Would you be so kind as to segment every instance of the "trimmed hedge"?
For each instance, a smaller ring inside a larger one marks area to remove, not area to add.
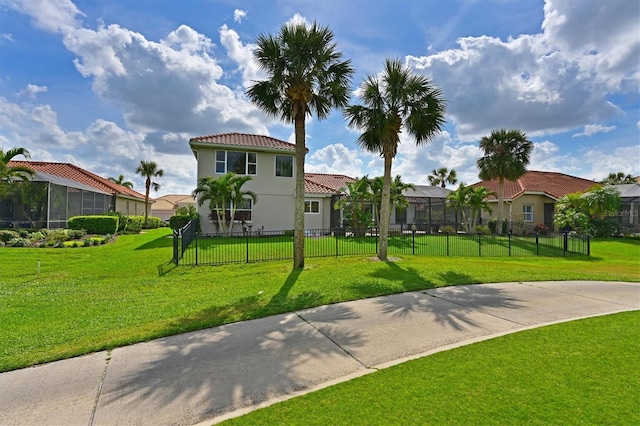
[[[90,234],[116,234],[118,227],[118,216],[105,216],[93,215],[91,216],[76,216],[69,219],[67,223],[67,228],[75,230],[83,230]]]
[[[129,220],[127,226],[127,230],[130,230],[129,225],[133,224],[134,226],[139,225],[141,229],[144,228],[151,229],[155,229],[160,227],[162,222],[161,218],[152,216],[148,216],[148,226],[144,227],[145,220],[143,215],[141,216],[129,216],[128,218]]]

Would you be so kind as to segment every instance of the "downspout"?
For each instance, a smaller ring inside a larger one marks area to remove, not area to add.
[[[48,184],[47,199],[47,229],[50,229],[50,218],[51,204],[50,206],[51,200],[51,182],[49,181],[46,183]]]

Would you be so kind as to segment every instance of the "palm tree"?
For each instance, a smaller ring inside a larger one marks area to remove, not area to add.
[[[108,180],[114,183],[128,188],[131,189],[133,188],[133,183],[129,181],[125,181],[125,177],[121,174],[118,178],[110,177],[109,176]]]
[[[328,116],[332,108],[343,108],[348,104],[350,80],[354,71],[349,60],[341,61],[342,53],[337,50],[332,31],[315,23],[309,26],[302,24],[290,23],[282,26],[277,35],[260,35],[257,40],[257,47],[254,53],[260,68],[268,74],[268,80],[257,82],[247,90],[247,96],[261,109],[272,117],[278,117],[285,122],[294,123],[296,148],[296,170],[294,250],[294,268],[304,268],[304,170],[306,150],[305,141],[305,123],[307,115],[315,115],[320,120]]]
[[[585,199],[581,192],[567,194],[556,202],[556,211],[554,215],[554,224],[560,228],[571,228],[579,233],[588,228],[590,221],[589,215],[586,206]]]
[[[152,161],[147,162],[142,160],[136,169],[135,172],[146,178],[145,185],[145,227],[148,226],[149,195],[150,189],[152,186],[155,191],[159,191],[160,185],[154,181],[152,181],[152,178],[161,177],[163,176],[164,172],[163,170],[158,168],[156,163]]]
[[[20,155],[26,159],[30,159],[30,152],[24,148],[19,147],[17,148],[12,148],[5,152],[0,148],[0,194],[9,190],[10,187],[18,180],[25,182],[29,181],[35,174],[35,171],[28,167],[19,165],[9,166],[9,162],[16,157]]]
[[[475,229],[478,218],[483,210],[491,214],[493,213],[488,201],[488,197],[497,195],[492,191],[488,191],[486,187],[481,186],[479,187],[471,187],[471,188],[468,194],[468,207],[470,208],[472,224],[471,225],[471,229]]]
[[[615,173],[611,173],[601,182],[604,184],[612,185],[629,184],[633,184],[637,182],[635,177],[630,174],[626,174],[623,172],[619,172]]]
[[[446,206],[461,211],[462,219],[462,224],[463,222],[465,232],[469,232],[469,225],[466,214],[466,211],[469,207],[469,201],[470,193],[474,188],[467,186],[461,181],[457,189],[448,194],[446,198]]]
[[[334,208],[343,210],[345,219],[353,231],[355,236],[360,236],[365,235],[367,230],[373,223],[371,204],[373,203],[373,198],[374,194],[371,190],[371,185],[372,181],[366,175],[361,178],[347,184],[346,188],[341,188],[340,192],[346,194],[334,204]]]
[[[590,189],[584,194],[584,206],[592,218],[599,219],[603,219],[608,216],[615,216],[620,208],[621,202],[620,192],[610,186],[597,186]]]
[[[254,192],[242,189],[243,185],[253,178],[247,175],[239,175],[229,172],[218,178],[214,178],[211,176],[205,176],[200,178],[197,186],[192,195],[197,198],[199,207],[203,205],[208,200],[211,219],[215,220],[222,233],[228,235],[232,232],[233,225],[237,208],[242,206],[244,200],[251,199],[253,203],[257,202],[257,196]]]
[[[526,168],[528,164],[533,145],[526,137],[525,133],[518,130],[508,130],[503,129],[492,131],[491,135],[482,137],[480,141],[480,147],[484,152],[484,156],[477,160],[477,166],[480,171],[479,175],[480,179],[487,180],[498,179],[498,220],[497,233],[502,234],[502,228],[505,180],[515,181],[526,173]]]
[[[415,189],[415,185],[402,182],[400,175],[396,175],[391,185],[390,198],[390,203],[392,207],[397,207],[403,209],[408,207],[409,203],[404,195],[404,192],[409,189]],[[374,207],[374,221],[378,227],[380,224],[380,220],[383,186],[384,181],[383,177],[376,177],[370,181],[370,186],[372,194],[372,200]]]
[[[415,75],[398,60],[386,59],[383,73],[378,76],[369,76],[359,89],[359,95],[364,105],[351,105],[344,112],[350,126],[363,131],[357,141],[366,151],[379,152],[384,159],[383,187],[380,218],[379,259],[387,261],[388,235],[390,216],[390,202],[392,161],[396,154],[400,140],[399,136],[403,128],[415,139],[416,144],[427,143],[432,140],[444,124],[445,102],[439,89],[433,86],[426,77]]]
[[[433,169],[431,174],[427,177],[429,182],[431,186],[436,186],[440,185],[443,189],[448,184],[454,185],[458,182],[457,177],[457,172],[453,169],[449,170],[445,167],[437,169]]]

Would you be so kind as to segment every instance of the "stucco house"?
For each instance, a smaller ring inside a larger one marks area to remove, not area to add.
[[[68,218],[79,215],[91,215],[104,214],[110,211],[119,211],[126,215],[143,215],[145,210],[144,195],[132,189],[114,183],[89,171],[68,163],[25,161],[10,161],[9,166],[24,166],[36,171],[28,190],[8,195],[0,200],[0,228],[21,227],[54,228],[65,228]]]
[[[505,202],[503,215],[510,223],[510,229],[516,231],[533,229],[536,225],[543,224],[551,230],[555,229],[553,222],[556,202],[565,195],[577,192],[585,192],[598,183],[590,180],[555,172],[527,171],[525,175],[515,181],[505,181],[504,190],[504,198]],[[492,216],[483,211],[481,216],[483,223],[497,216],[497,196],[492,196],[488,200],[493,210]],[[474,187],[485,186],[489,191],[498,192],[498,179],[489,181],[481,181],[472,185]]]
[[[156,198],[154,203],[151,208],[151,216],[158,217],[163,220],[167,220],[176,214],[176,210],[181,207],[196,206],[196,199],[190,194],[169,194]]]
[[[244,185],[243,189],[252,191],[258,196],[255,204],[248,200],[235,216],[243,219],[245,227],[253,231],[277,231],[293,229],[295,204],[295,145],[268,136],[238,133],[228,133],[190,138],[189,144],[197,160],[197,179],[207,176],[219,177],[228,172],[252,176],[251,180]],[[337,221],[333,208],[333,202],[338,190],[354,179],[347,176],[309,173],[305,177],[305,229],[326,229],[337,225]],[[218,232],[216,225],[211,219],[208,203],[197,207],[200,215],[202,232],[206,234],[214,234]],[[233,231],[241,231],[243,224],[236,220]]]

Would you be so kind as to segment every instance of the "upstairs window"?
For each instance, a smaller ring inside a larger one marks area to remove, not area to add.
[[[282,177],[293,177],[293,156],[289,155],[275,155],[275,176]]]
[[[241,175],[256,175],[257,171],[257,154],[250,152],[229,151],[217,150],[216,153],[216,159],[215,170],[216,174],[224,174],[228,172],[232,172]]]

